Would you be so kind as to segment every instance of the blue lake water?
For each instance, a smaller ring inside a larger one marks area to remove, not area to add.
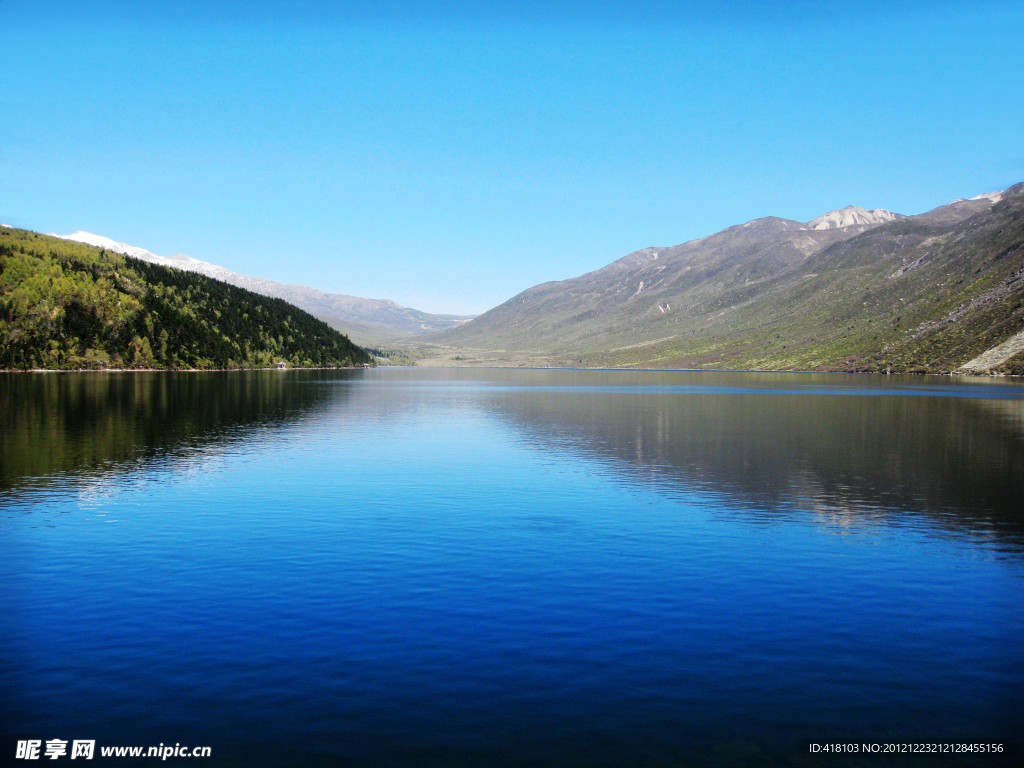
[[[1007,381],[842,375],[589,371],[379,369],[367,371],[0,375],[0,764],[12,763],[17,739],[95,739],[98,745],[210,745],[209,766],[995,765],[1021,760],[1024,701],[1024,385]],[[809,742],[1002,743],[1004,757],[814,758]]]

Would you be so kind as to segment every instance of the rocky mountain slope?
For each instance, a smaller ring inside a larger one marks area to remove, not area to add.
[[[811,230],[834,229],[844,229],[858,225],[871,226],[882,224],[904,218],[906,217],[883,209],[865,210],[856,206],[847,206],[841,209],[824,214],[807,223],[806,228]]]
[[[179,253],[165,258],[145,249],[118,242],[106,237],[78,230],[70,235],[51,235],[62,239],[85,243],[160,265],[195,272],[267,296],[280,298],[316,316],[362,345],[380,345],[421,334],[440,331],[457,326],[469,320],[473,316],[437,315],[402,306],[390,300],[367,299],[340,294],[331,294],[308,286],[284,284],[263,278],[244,275]]]
[[[556,364],[712,368],[956,371],[1024,330],[1024,184],[1005,191],[953,202],[922,215],[905,217],[885,211],[845,208],[804,223],[771,217],[759,219],[675,247],[643,249],[579,278],[535,286],[459,328],[426,338],[437,344],[468,351],[491,362],[526,356]],[[1024,363],[1012,342],[999,354],[991,353],[970,371],[1017,371]]]

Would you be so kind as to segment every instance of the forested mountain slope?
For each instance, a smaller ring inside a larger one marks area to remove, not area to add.
[[[557,364],[713,368],[932,371],[972,370],[1018,371],[1023,363],[1010,340],[1024,329],[1024,184],[998,195],[958,201],[921,215],[908,217],[844,209],[806,224],[772,217],[733,227],[711,236],[668,248],[647,248],[581,277],[534,287],[461,327],[430,338],[455,349],[489,350],[513,356],[530,352]],[[987,350],[1010,343],[1000,354],[991,354],[980,367],[967,365]],[[836,225],[820,229],[811,226],[827,217]]]
[[[0,368],[222,368],[271,366],[283,361],[294,366],[347,366],[371,361],[368,354],[322,321],[280,299],[265,297],[196,273],[164,267],[121,254],[20,229],[0,228]]]

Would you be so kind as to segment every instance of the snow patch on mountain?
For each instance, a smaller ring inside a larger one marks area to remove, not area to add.
[[[986,201],[992,204],[999,202],[1004,198],[1004,193],[997,191],[995,192],[989,192],[980,194],[971,198],[959,198],[951,202],[950,205],[957,203],[977,201]]]
[[[194,272],[230,283],[229,278],[238,276],[226,268],[192,258],[184,254],[175,254],[169,257],[160,256],[142,248],[115,241],[107,237],[83,231],[77,231],[69,235],[60,235],[49,233],[53,237],[83,243],[126,255],[155,264]]]
[[[843,208],[828,212],[808,222],[806,226],[813,230],[823,230],[841,228],[860,225],[875,226],[904,218],[903,216],[883,209],[876,209],[866,210],[856,206],[847,206]]]

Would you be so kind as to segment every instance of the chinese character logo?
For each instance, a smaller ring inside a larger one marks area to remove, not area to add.
[[[19,740],[17,744],[16,759],[34,760],[39,759],[39,752],[41,745],[41,740]]]
[[[42,740],[18,740],[15,759],[34,760],[40,760],[40,752],[43,744]],[[72,760],[80,757],[89,760],[93,759],[95,748],[95,740],[73,740],[70,757]],[[45,751],[42,756],[51,760],[55,760],[68,754],[68,741],[60,739],[50,739],[45,742]]]
[[[45,757],[54,760],[66,754],[67,746],[68,742],[65,740],[54,739],[46,741],[46,746]]]
[[[81,757],[91,760],[94,756],[95,740],[73,740],[71,759],[75,759]]]

